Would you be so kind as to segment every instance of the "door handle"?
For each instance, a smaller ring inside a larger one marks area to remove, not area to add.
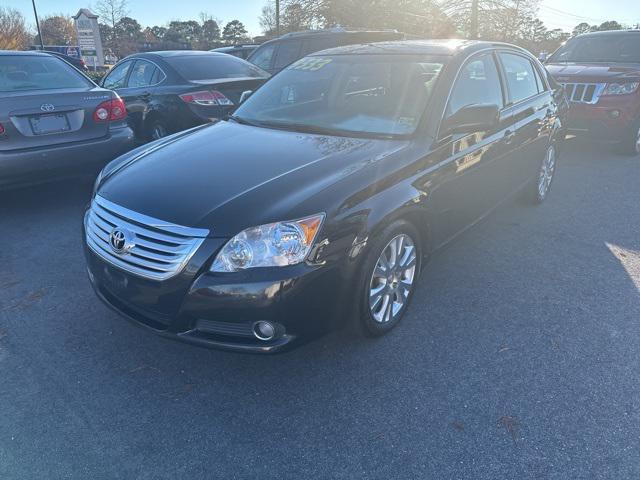
[[[150,98],[151,97],[151,93],[147,92],[145,92],[141,94],[136,97],[142,100],[146,100]]]
[[[515,137],[515,132],[512,130],[508,129],[507,131],[506,129],[504,136],[504,140],[506,144],[510,144],[513,140]]]

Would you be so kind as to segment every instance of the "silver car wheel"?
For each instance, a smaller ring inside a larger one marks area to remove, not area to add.
[[[153,126],[152,132],[152,136],[151,134],[153,140],[156,140],[164,137],[167,136],[167,131],[163,124],[157,123]]]
[[[636,133],[636,137],[635,148],[636,154],[640,154],[640,128],[638,128],[638,130]]]
[[[377,323],[387,323],[398,317],[406,303],[413,288],[417,264],[416,249],[413,241],[407,234],[400,234],[393,238],[382,251],[376,264],[370,281],[369,304],[371,315]]]
[[[538,193],[540,200],[543,200],[546,196],[549,190],[555,172],[556,160],[556,151],[554,146],[550,145],[548,148],[539,173],[538,188]]]

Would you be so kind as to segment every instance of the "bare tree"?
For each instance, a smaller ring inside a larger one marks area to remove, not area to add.
[[[27,47],[29,43],[30,36],[26,26],[25,19],[19,11],[10,8],[0,7],[0,49],[14,50],[23,49]]]
[[[107,38],[102,38],[107,47],[113,51],[117,50],[117,24],[129,13],[127,0],[98,0],[92,9],[100,18],[100,23],[101,23],[109,27],[103,31],[107,34]]]

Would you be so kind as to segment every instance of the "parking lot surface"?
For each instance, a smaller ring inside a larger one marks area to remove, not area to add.
[[[617,156],[598,146],[572,142],[560,164],[548,202],[537,208],[513,199],[430,261],[404,322],[388,336],[373,341],[339,331],[282,356],[261,357],[212,351],[172,342],[137,328],[103,306],[90,290],[82,254],[80,224],[91,183],[70,182],[0,194],[0,479],[317,478],[629,479],[640,477],[640,160]]]

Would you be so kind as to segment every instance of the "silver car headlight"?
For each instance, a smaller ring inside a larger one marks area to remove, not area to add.
[[[278,222],[249,228],[241,232],[228,241],[216,257],[211,267],[211,272],[231,272],[258,267],[268,267],[294,265],[303,262],[309,254],[325,217],[324,212],[297,220]]]
[[[602,95],[621,95],[634,93],[638,88],[640,82],[627,82],[623,83],[608,83]]]

